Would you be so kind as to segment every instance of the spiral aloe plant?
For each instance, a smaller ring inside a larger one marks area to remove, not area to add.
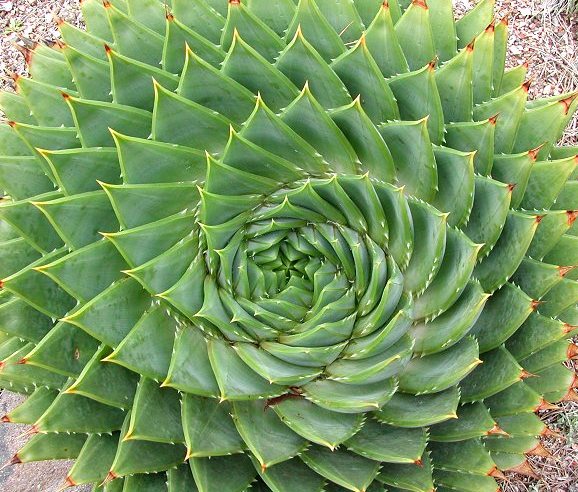
[[[534,413],[561,400],[576,399],[576,376],[562,364],[578,352],[567,340],[578,325],[578,230],[573,220],[578,216],[578,148],[555,145],[578,104],[577,93],[527,102],[526,65],[505,72],[507,20],[494,20],[494,0],[484,0],[456,23],[450,0],[229,0],[82,0],[86,32],[59,20],[63,43],[26,50],[30,78],[15,77],[17,93],[2,92],[0,102],[8,121],[0,125],[0,188],[6,191],[0,207],[0,386],[29,396],[2,420],[32,425],[31,438],[11,462],[74,458],[65,486],[94,482],[95,490],[236,492],[251,488],[266,491],[495,491],[503,470],[534,474],[525,456],[546,453],[539,436],[553,434]]]

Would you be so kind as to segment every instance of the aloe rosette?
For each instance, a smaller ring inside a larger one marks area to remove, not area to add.
[[[507,20],[494,20],[494,0],[484,0],[456,23],[450,0],[299,0],[171,0],[82,0],[86,31],[59,21],[63,42],[26,51],[31,78],[16,78],[17,93],[1,93],[0,102],[8,121],[0,125],[1,240],[0,245],[0,386],[29,396],[2,420],[32,425],[31,438],[11,462],[76,458],[65,485],[95,483],[95,491],[237,491],[250,488],[279,492],[335,490],[496,491],[503,470],[534,474],[525,456],[546,453],[539,438],[552,433],[534,413],[575,396],[576,376],[562,362],[578,354],[568,339],[578,324],[577,164],[578,148],[555,145],[578,104],[576,92],[529,102],[526,66],[505,70]]]

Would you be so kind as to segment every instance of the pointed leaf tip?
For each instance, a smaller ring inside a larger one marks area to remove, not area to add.
[[[570,343],[567,350],[567,358],[570,360],[574,360],[578,359],[578,345],[574,344],[575,343]]]

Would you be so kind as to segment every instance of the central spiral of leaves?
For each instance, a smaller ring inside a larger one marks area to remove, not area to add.
[[[218,185],[208,182],[201,210],[203,236],[206,241],[208,269],[204,282],[204,301],[196,316],[217,329],[221,337],[231,342],[237,353],[252,369],[272,383],[302,385],[316,379],[320,381],[305,387],[307,391],[331,393],[332,384],[324,379],[349,383],[375,383],[391,378],[410,360],[413,343],[409,337],[402,338],[409,327],[408,315],[393,317],[401,309],[409,312],[411,296],[403,298],[403,276],[394,258],[387,252],[388,230],[380,195],[386,204],[397,196],[394,186],[382,184],[375,189],[367,177],[334,177],[292,183],[292,188],[275,191],[264,200],[260,195],[240,196],[218,196]],[[372,401],[360,406],[347,403],[345,392],[339,405],[319,400],[319,404],[342,411],[369,411]],[[392,393],[395,383],[385,384],[378,402],[383,404]],[[213,202],[226,205],[212,211]]]

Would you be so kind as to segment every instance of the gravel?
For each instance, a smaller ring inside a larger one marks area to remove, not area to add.
[[[531,97],[550,96],[578,89],[578,16],[571,17],[560,15],[555,8],[561,0],[497,0],[498,18],[509,13],[510,29],[508,67],[513,67],[525,62],[529,64],[528,76],[533,82],[530,93]],[[15,45],[26,45],[35,41],[52,43],[60,38],[54,19],[58,17],[82,27],[77,0],[0,0],[0,89],[12,89],[11,74],[26,75],[24,59]],[[513,475],[501,484],[503,492],[578,492],[578,403],[565,402],[560,409],[545,413],[542,418],[565,436],[566,440],[548,439],[546,445],[553,455],[553,459],[530,458],[533,466],[541,477],[539,481]],[[62,461],[25,464],[6,468],[0,472],[0,489],[4,492],[56,492],[61,486],[71,463]],[[19,435],[25,430],[20,426],[0,426],[0,462],[8,461],[26,440]],[[578,145],[578,116],[575,116],[562,141],[569,145]],[[0,412],[4,413],[19,402],[18,396],[5,392],[0,397]],[[454,0],[458,16],[475,5],[474,0]],[[78,487],[67,490],[80,492],[88,489]]]

